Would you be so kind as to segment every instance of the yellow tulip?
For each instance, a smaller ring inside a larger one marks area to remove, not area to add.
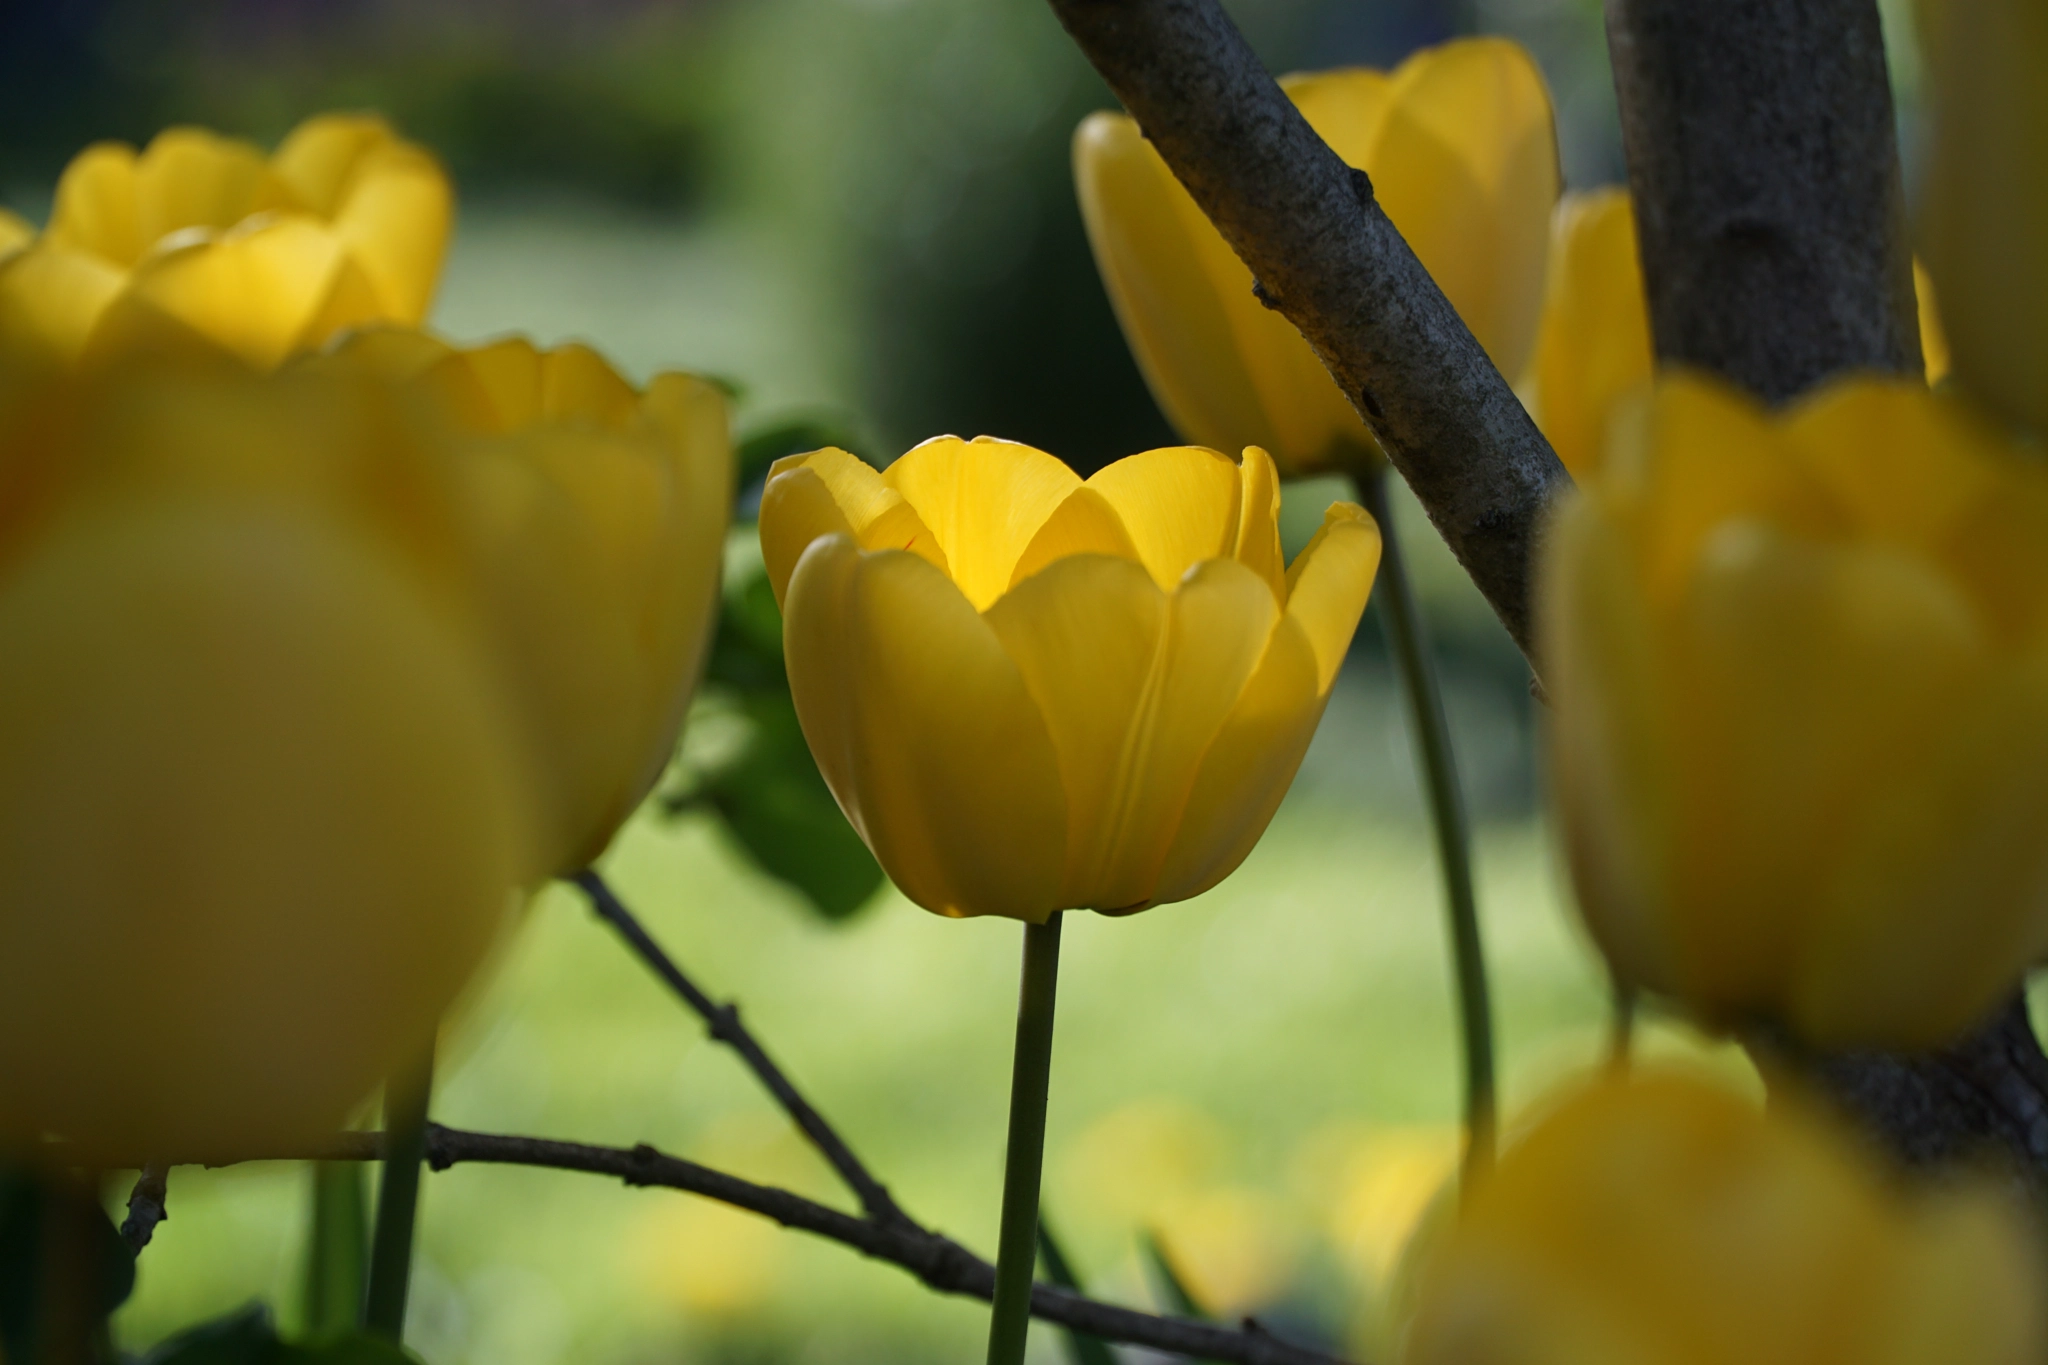
[[[1631,200],[1625,187],[1611,187],[1568,195],[1559,203],[1553,228],[1548,285],[1542,321],[1525,387],[1533,415],[1568,471],[1581,481],[1597,473],[1611,420],[1623,399],[1650,383],[1655,362]],[[1948,374],[1948,354],[1931,283],[1917,260],[1914,267],[1926,377],[1933,385]]]
[[[1549,217],[1560,187],[1551,105],[1539,71],[1524,49],[1506,40],[1479,37],[1419,52],[1391,73],[1359,68],[1282,78],[1282,85],[1311,125],[1344,161],[1367,172],[1384,209],[1501,370],[1512,377],[1525,365],[1541,309]],[[1252,276],[1126,115],[1092,114],[1075,133],[1074,162],[1080,204],[1096,259],[1124,333],[1159,406],[1184,439],[1225,450],[1261,444],[1291,473],[1326,467],[1343,450],[1378,450],[1362,420],[1292,324],[1254,298]]]
[[[1940,1044],[1978,1020],[2048,946],[2048,851],[2038,820],[2048,803],[2048,467],[1949,399],[1908,381],[1840,380],[1778,415],[1711,381],[1682,373],[1661,380],[1647,409],[1610,450],[1609,470],[1563,509],[1549,536],[1541,603],[1556,789],[1580,904],[1596,939],[1623,977],[1680,999],[1714,1023],[1777,1020],[1816,1046]]]
[[[733,474],[726,401],[717,387],[690,375],[662,374],[639,393],[589,348],[571,344],[548,352],[516,339],[460,351],[418,332],[384,330],[361,333],[330,362],[407,380],[457,426],[455,474],[472,521],[473,555],[492,634],[528,721],[546,790],[544,873],[570,873],[590,864],[651,788],[670,759],[714,624]]]
[[[1957,381],[1973,396],[2006,418],[2048,435],[2048,244],[2048,39],[2048,12],[2035,0],[1921,1],[1933,78],[1934,134],[1924,213],[1927,264],[1938,287]]]
[[[1427,1267],[1405,1357],[1407,1365],[2014,1365],[2039,1360],[2048,1344],[2034,1238],[2007,1195],[1971,1185],[1905,1191],[1844,1135],[1793,1102],[1767,1116],[1749,1102],[1687,1073],[1663,1071],[1589,1087],[1567,1097],[1506,1152],[1493,1178],[1473,1192]]]
[[[41,236],[7,258],[5,225],[0,225],[0,347],[60,365],[100,363],[121,353],[200,341],[266,370],[325,342],[343,328],[375,322],[418,323],[431,302],[452,223],[452,191],[438,162],[373,116],[323,115],[301,124],[267,160],[255,146],[190,127],[165,130],[140,153],[122,143],[97,143],[72,160],[58,183],[52,215]]]
[[[1129,456],[1083,481],[1051,455],[1010,442],[936,437],[879,473],[836,448],[778,461],[763,492],[760,527],[765,563],[784,616],[785,651],[797,712],[820,768],[849,819],[906,896],[947,916],[998,914],[1036,923],[1067,907],[1125,913],[1199,894],[1235,869],[1262,833],[1298,767],[1362,612],[1379,556],[1378,529],[1359,507],[1339,503],[1292,567],[1283,567],[1277,532],[1278,480],[1269,456],[1253,447],[1239,463],[1210,450],[1182,446]]]
[[[75,393],[45,386],[0,405],[0,755],[0,1143],[18,1149],[56,1133],[86,1162],[271,1152],[330,1131],[425,1038],[487,952],[530,865],[530,783],[513,719],[474,622],[430,551],[428,526],[457,524],[416,507],[446,486],[397,474],[403,429],[353,387],[304,377],[260,382],[244,372],[115,373]]]

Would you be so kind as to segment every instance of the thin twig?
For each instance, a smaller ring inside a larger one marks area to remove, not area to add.
[[[779,1188],[765,1186],[641,1145],[629,1149],[461,1130],[429,1123],[426,1144],[427,1164],[437,1172],[461,1164],[501,1164],[574,1171],[617,1177],[630,1186],[674,1189],[709,1198],[764,1216],[788,1228],[817,1235],[906,1270],[935,1291],[992,1301],[996,1268],[948,1237],[900,1215],[892,1224],[839,1211]],[[1032,1289],[1033,1316],[1106,1339],[1169,1353],[1245,1365],[1348,1365],[1340,1358],[1284,1342],[1256,1325],[1238,1330],[1120,1307],[1039,1283]],[[198,1164],[225,1165],[251,1160],[376,1161],[384,1155],[383,1133],[345,1132],[304,1148],[225,1160],[200,1158]]]
[[[1286,98],[1216,0],[1049,0],[1055,13],[1210,220],[1252,271],[1263,297],[1303,333],[1369,425],[1448,543],[1522,650],[1533,659],[1529,581],[1544,510],[1571,481],[1515,395],[1378,204],[1368,176],[1343,164]]]
[[[149,1163],[143,1167],[127,1202],[127,1216],[119,1228],[119,1235],[132,1254],[138,1254],[151,1243],[155,1227],[168,1220],[167,1203],[167,1167],[161,1163]]]
[[[631,948],[706,1022],[710,1037],[736,1051],[812,1144],[822,1154],[856,1196],[868,1217],[877,1223],[916,1226],[823,1116],[804,1098],[741,1021],[737,1003],[717,1004],[665,953],[597,872],[586,868],[572,879],[591,901],[594,911],[623,937]]]

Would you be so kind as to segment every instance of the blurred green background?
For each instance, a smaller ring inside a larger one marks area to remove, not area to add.
[[[1072,125],[1111,100],[1039,0],[186,0],[61,0],[0,10],[0,202],[39,218],[63,162],[84,143],[192,120],[271,143],[303,115],[328,107],[376,107],[449,161],[464,207],[435,322],[459,339],[511,331],[591,341],[635,375],[681,366],[736,380],[743,426],[821,413],[884,458],[937,431],[998,434],[1049,448],[1084,470],[1171,438],[1126,354],[1087,254],[1065,160]],[[1068,929],[1048,1153],[1047,1206],[1093,1289],[1149,1304],[1138,1240],[1155,1230],[1217,1313],[1257,1312],[1307,1340],[1369,1352],[1398,1281],[1400,1247],[1453,1162],[1459,1072],[1440,893],[1378,621],[1370,614],[1296,789],[1245,868],[1206,898],[1121,921],[1078,915]],[[622,894],[715,994],[738,997],[771,1049],[915,1214],[986,1253],[994,1239],[1018,939],[1014,924],[936,921],[885,888],[859,915],[831,924],[748,861],[713,815],[649,808],[605,864]],[[429,1178],[409,1340],[434,1365],[943,1361],[977,1358],[984,1310],[932,1296],[899,1271],[706,1202],[557,1173],[464,1167]],[[452,1124],[630,1145],[638,1140],[843,1204],[826,1171],[749,1081],[565,889],[545,895],[454,1031],[435,1115]],[[1540,803],[1539,746],[1521,660],[1411,503],[1401,513],[1446,671],[1452,723],[1472,808],[1510,1111],[1602,1054],[1607,990],[1570,912]],[[1477,28],[1521,38],[1552,82],[1567,181],[1584,188],[1623,174],[1597,0],[1241,0],[1230,6],[1275,69],[1394,63],[1414,47]],[[299,1167],[174,1172],[169,1207],[116,1331],[131,1348],[256,1297],[295,1313],[308,1182]],[[1917,71],[1902,4],[1888,4],[1909,176],[1917,159]],[[1290,488],[1285,515],[1295,547],[1342,487],[1329,481]],[[1064,1359],[1057,1335],[1039,1331],[1034,1359]]]

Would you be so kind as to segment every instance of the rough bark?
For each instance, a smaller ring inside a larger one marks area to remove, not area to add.
[[[1050,0],[1060,19],[1187,189],[1258,279],[1261,297],[1300,329],[1363,416],[1452,549],[1526,655],[1533,659],[1529,580],[1544,509],[1571,481],[1519,401],[1377,203],[1368,176],[1350,168],[1312,131],[1214,0]]]
[[[1607,22],[1654,337],[1660,361],[1708,368],[1773,402],[1791,399],[1834,374],[1859,368],[1919,374],[1921,353],[1890,90],[1876,0],[1607,0]],[[1974,1036],[1942,1052],[1921,1055],[1845,1054],[1812,1062],[1810,1074],[1872,1133],[1911,1165],[1942,1164],[1989,1150],[2005,1154],[2039,1184],[2048,1179],[2048,1062],[2016,997]]]

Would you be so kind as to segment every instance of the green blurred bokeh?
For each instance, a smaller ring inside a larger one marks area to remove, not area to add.
[[[393,0],[71,0],[11,7],[0,18],[0,201],[39,217],[62,162],[84,142],[192,120],[269,141],[318,108],[375,106],[447,158],[465,197],[436,323],[458,339],[512,331],[591,341],[636,375],[682,366],[737,380],[744,423],[825,411],[885,454],[941,431],[997,434],[1044,446],[1085,470],[1170,438],[1123,347],[1087,255],[1067,172],[1067,137],[1079,116],[1111,101],[1038,0],[538,0],[400,5]],[[1095,1290],[1152,1303],[1138,1247],[1155,1230],[1203,1294],[1332,1346],[1372,1350],[1404,1238],[1450,1165],[1460,1076],[1440,899],[1400,705],[1371,615],[1295,791],[1245,868],[1206,898],[1120,921],[1078,915],[1068,931],[1049,1141],[1048,1207]],[[434,1365],[960,1361],[979,1351],[983,1310],[930,1295],[903,1273],[701,1200],[548,1172],[465,1167],[429,1178],[410,1339]],[[745,861],[709,814],[648,811],[628,829],[605,869],[662,939],[720,996],[738,996],[770,1048],[915,1214],[985,1252],[993,1243],[1018,941],[1014,924],[937,921],[886,890],[861,916],[831,925]],[[452,1124],[630,1145],[641,1141],[843,1204],[846,1199],[745,1074],[565,890],[553,890],[455,1029],[435,1116]],[[1411,502],[1402,519],[1444,665],[1459,760],[1479,825],[1480,879],[1511,1111],[1603,1053],[1607,988],[1571,916],[1540,809],[1537,733],[1521,660]],[[1245,0],[1231,7],[1275,68],[1387,63],[1473,24],[1527,41],[1552,81],[1567,179],[1584,187],[1622,175],[1596,0]],[[116,1329],[132,1348],[259,1296],[295,1314],[310,1188],[303,1169],[281,1166],[173,1173],[169,1210]],[[1291,488],[1285,511],[1292,550],[1344,488],[1330,481]],[[1907,52],[1895,65],[1909,136],[1918,76]],[[1063,1359],[1056,1334],[1038,1332],[1034,1359]]]

